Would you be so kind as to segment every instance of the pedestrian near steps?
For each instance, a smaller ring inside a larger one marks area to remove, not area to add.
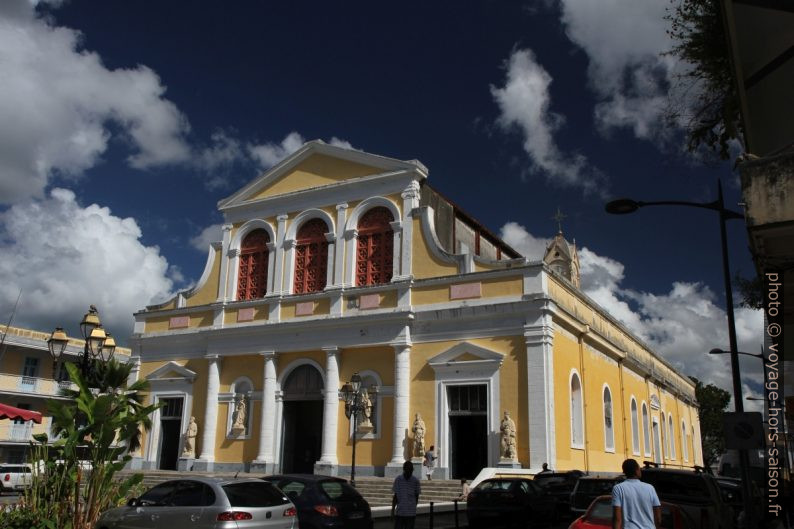
[[[434,445],[431,445],[429,450],[425,454],[423,462],[423,467],[428,481],[431,480],[433,469],[435,465],[435,461],[437,458],[435,454],[435,449]]]
[[[395,478],[393,485],[393,495],[391,513],[395,520],[394,529],[413,529],[416,516],[416,508],[421,490],[421,486],[419,481],[413,474],[414,467],[412,461],[405,461],[403,465],[403,473]]]

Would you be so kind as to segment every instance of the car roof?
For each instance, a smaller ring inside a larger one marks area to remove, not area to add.
[[[296,481],[309,482],[329,481],[348,482],[345,479],[333,476],[324,475],[306,474],[295,473],[293,474],[281,474],[269,475],[259,478],[267,481],[275,479],[291,479]]]
[[[161,482],[153,486],[169,483],[184,481],[191,481],[204,483],[210,485],[217,485],[221,486],[235,483],[250,482],[261,482],[261,480],[254,478],[225,478],[219,477],[197,476],[185,476]]]
[[[710,476],[712,475],[704,472],[696,471],[693,469],[676,469],[666,468],[646,467],[642,469],[642,474],[649,473],[658,473],[673,474],[685,476]]]

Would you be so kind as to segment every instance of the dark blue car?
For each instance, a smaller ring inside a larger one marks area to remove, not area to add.
[[[330,476],[306,474],[269,475],[261,479],[271,482],[284,492],[297,508],[299,522],[301,529],[327,529],[331,528],[372,529],[373,525],[370,506],[357,490],[344,479]]]

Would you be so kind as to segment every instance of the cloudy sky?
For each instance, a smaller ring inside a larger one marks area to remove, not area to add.
[[[664,17],[667,3],[656,0],[553,0],[517,2],[402,2],[385,7],[369,2],[189,2],[43,2],[8,0],[0,3],[0,259],[0,317],[6,322],[21,291],[13,324],[47,330],[62,324],[72,331],[89,304],[97,304],[107,327],[123,338],[132,332],[132,313],[196,282],[204,266],[207,246],[221,221],[215,204],[311,138],[401,159],[420,159],[430,170],[430,182],[525,255],[536,260],[558,228],[552,216],[561,209],[563,232],[580,248],[583,290],[685,372],[731,389],[727,358],[706,355],[712,347],[728,348],[716,214],[692,208],[649,208],[626,218],[607,215],[602,208],[611,197],[713,201],[718,178],[723,180],[727,205],[740,210],[738,182],[729,162],[705,164],[684,152],[681,130],[663,119],[677,75],[688,67],[660,53],[669,48]],[[762,341],[760,313],[736,309],[740,350],[758,352]],[[733,273],[753,274],[744,223],[728,225]],[[760,362],[748,358],[742,365],[750,390],[761,375]]]

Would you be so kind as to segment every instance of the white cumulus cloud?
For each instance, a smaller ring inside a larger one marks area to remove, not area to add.
[[[115,124],[132,150],[127,162],[133,167],[143,168],[189,160],[190,148],[185,139],[189,126],[187,120],[174,104],[164,97],[166,89],[155,72],[144,66],[112,70],[105,67],[98,55],[82,48],[80,33],[69,28],[55,27],[36,14],[33,7],[26,2],[12,1],[0,8],[0,62],[4,71],[0,81],[0,182],[0,202],[11,203],[31,197],[41,197],[53,173],[75,176],[95,165],[106,151],[111,135],[110,123]]]
[[[213,224],[203,229],[199,234],[190,239],[191,246],[201,252],[206,252],[210,244],[214,242],[222,241],[222,224]]]
[[[260,144],[248,144],[248,153],[259,165],[263,169],[267,169],[273,166],[303,146],[306,141],[302,135],[296,131],[292,131],[279,143],[271,142]],[[328,142],[331,145],[348,149],[354,149],[350,142],[333,136]]]
[[[624,287],[625,265],[611,258],[599,255],[586,247],[578,249],[581,268],[581,290],[638,337],[684,373],[729,390],[732,388],[728,355],[709,355],[708,351],[714,348],[729,349],[726,312],[710,289],[701,283],[674,282],[665,292],[653,293]],[[735,314],[739,351],[758,352],[763,325],[762,311],[736,307]],[[548,240],[536,237],[518,223],[508,222],[501,230],[504,241],[532,260],[541,259]],[[762,367],[760,361],[742,362],[743,381],[758,381],[762,380]]]
[[[564,186],[577,186],[589,190],[596,189],[596,184],[604,178],[599,171],[589,166],[587,158],[581,154],[561,152],[555,141],[554,134],[564,123],[564,117],[550,110],[551,102],[550,86],[553,80],[546,70],[538,63],[532,50],[522,49],[513,52],[508,61],[505,83],[502,87],[491,86],[491,93],[501,112],[496,123],[505,131],[518,130],[523,134],[524,140],[523,148],[529,156],[531,163],[530,172],[543,174],[551,182]]]
[[[157,247],[142,245],[140,227],[134,219],[115,217],[109,209],[95,204],[82,208],[72,191],[56,187],[44,200],[34,200],[16,204],[0,215],[0,295],[0,307],[9,313],[21,289],[22,294],[15,324],[36,329],[48,330],[58,324],[77,332],[76,325],[90,304],[98,306],[105,327],[119,337],[129,336],[132,331],[132,314],[149,304],[167,299],[173,291],[174,281],[167,262]]]

